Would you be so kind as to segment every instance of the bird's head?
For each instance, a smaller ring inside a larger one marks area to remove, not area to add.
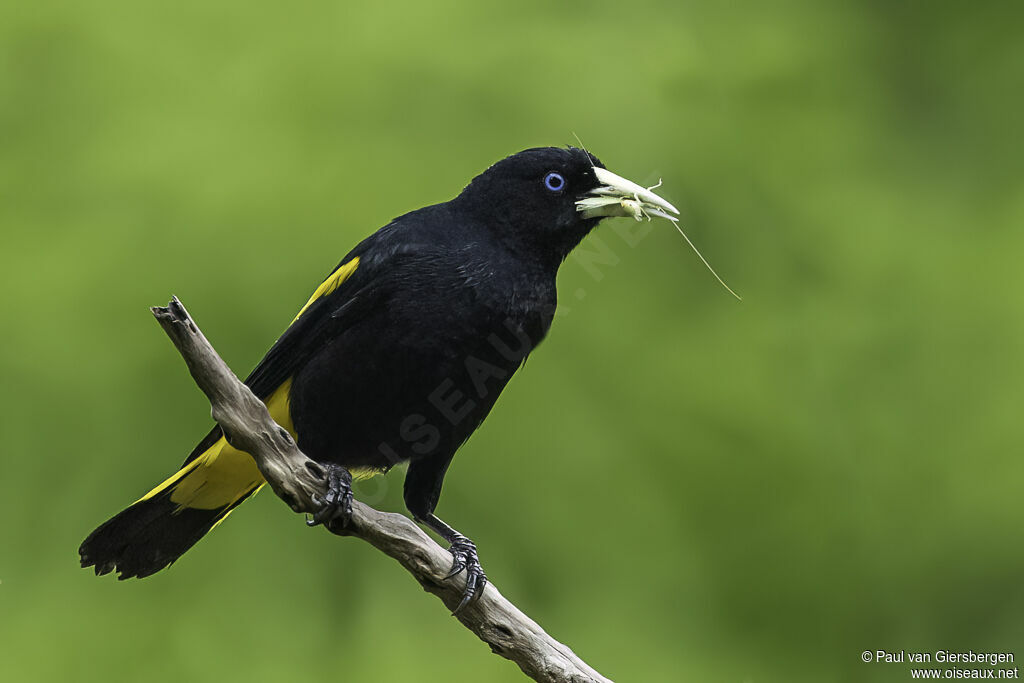
[[[500,239],[515,248],[562,260],[604,217],[629,216],[636,218],[655,216],[668,217],[679,212],[672,205],[653,192],[607,170],[598,158],[581,149],[546,147],[525,150],[499,161],[471,181],[456,200],[498,233]]]

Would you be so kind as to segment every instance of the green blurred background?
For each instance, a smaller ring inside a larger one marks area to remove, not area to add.
[[[270,493],[259,496],[167,572],[125,584],[78,569],[76,547],[91,529],[168,474],[209,427],[208,406],[146,308],[178,294],[237,373],[247,373],[328,270],[357,241],[399,213],[449,198],[490,163],[528,146],[572,143],[574,131],[616,173],[654,184],[682,209],[689,234],[745,301],[738,303],[720,288],[669,224],[609,221],[580,249],[605,255],[597,267],[570,258],[560,276],[564,313],[483,428],[455,459],[438,512],[478,542],[486,571],[507,596],[602,672],[621,681],[909,681],[909,665],[863,664],[862,649],[1024,650],[1023,428],[1024,198],[1020,121],[1024,82],[1020,3],[832,2],[345,3],[113,2],[4,3],[0,12],[1,427],[3,436],[0,505],[0,677],[5,681],[518,681],[518,668],[495,657],[396,565],[364,544],[309,530]],[[401,470],[360,487],[363,500],[401,511]]]

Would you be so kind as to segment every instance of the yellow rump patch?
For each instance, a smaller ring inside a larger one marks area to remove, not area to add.
[[[305,305],[301,309],[292,322],[296,320],[317,300],[334,292],[344,281],[348,279],[358,266],[360,260],[358,256],[348,262],[340,266],[318,287]]]
[[[187,508],[214,510],[230,507],[266,483],[252,457],[248,454],[233,447],[222,437],[207,450],[137,501],[141,502],[169,490],[170,500],[178,505],[177,511]],[[296,439],[296,435],[289,411],[289,396],[292,380],[289,378],[269,396],[265,403],[272,418]],[[360,259],[356,257],[335,270],[316,290],[292,322],[298,319],[315,301],[332,293],[351,276],[358,266]],[[352,473],[355,479],[366,478],[380,472],[373,469],[358,469]]]
[[[191,508],[212,510],[230,506],[254,489],[262,486],[265,482],[252,457],[248,454],[233,447],[222,437],[215,444],[168,479],[146,494],[141,500],[149,499],[162,492],[171,489],[170,500],[179,505],[178,509]],[[272,418],[295,438],[295,433],[289,410],[289,394],[292,379],[287,379],[265,402]]]

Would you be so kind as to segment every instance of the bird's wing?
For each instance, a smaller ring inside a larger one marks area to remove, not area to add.
[[[258,398],[265,400],[287,381],[332,335],[354,323],[362,313],[382,304],[387,295],[381,276],[402,259],[403,251],[382,254],[361,244],[341,262],[315,291],[292,322],[244,382]],[[183,464],[187,464],[204,453],[220,439],[222,432],[219,426],[215,426],[189,455]]]
[[[265,399],[293,374],[308,358],[309,354],[332,329],[339,329],[341,321],[333,315],[339,309],[350,309],[365,293],[361,292],[369,278],[363,272],[355,282],[352,277],[361,269],[362,259],[358,256],[354,256],[338,265],[316,290],[291,323],[244,382],[258,398]],[[359,286],[361,280],[363,287]]]

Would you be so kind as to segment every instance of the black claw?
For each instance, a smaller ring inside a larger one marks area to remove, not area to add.
[[[453,615],[458,613],[469,604],[479,599],[482,594],[487,583],[487,578],[480,564],[475,545],[467,538],[459,536],[448,550],[453,555],[453,566],[446,579],[452,578],[463,570],[467,571],[465,592],[460,603],[453,611]]]
[[[345,529],[348,525],[352,512],[353,495],[351,485],[352,480],[351,475],[347,469],[334,463],[326,465],[328,485],[325,498],[314,495],[311,500],[319,508],[306,522],[309,527],[324,524],[334,529]]]

